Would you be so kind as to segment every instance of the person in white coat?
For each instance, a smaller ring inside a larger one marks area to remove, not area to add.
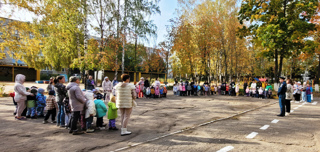
[[[291,79],[287,79],[287,86],[285,100],[286,111],[285,115],[288,116],[290,114],[291,108],[291,101],[293,98],[293,91],[294,93],[293,87],[293,83]]]
[[[85,95],[86,100],[87,98],[85,114],[86,124],[86,130],[87,128],[86,132],[89,133],[94,132],[94,129],[91,128],[91,125],[93,121],[93,117],[95,116],[96,112],[96,110],[94,100],[94,96],[92,92],[86,92]]]
[[[107,76],[106,78],[105,76],[103,83],[102,82],[102,87],[104,91],[104,99],[105,101],[109,101],[110,99],[110,95],[112,92],[113,87],[112,83]]]
[[[17,74],[15,80],[15,85],[14,87],[15,95],[14,99],[17,104],[17,110],[16,117],[14,117],[18,120],[26,120],[26,118],[25,117],[21,117],[21,115],[26,107],[26,103],[27,97],[28,95],[33,96],[35,96],[31,93],[26,91],[26,89],[23,85],[25,81],[26,77],[24,75],[20,74]]]

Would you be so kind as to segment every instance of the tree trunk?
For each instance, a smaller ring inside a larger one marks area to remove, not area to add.
[[[282,73],[283,60],[284,56],[283,58],[283,54],[281,51],[280,57],[279,70],[278,75],[280,76]]]
[[[134,64],[135,64],[134,69],[135,71],[133,72],[137,73],[137,58],[136,60],[137,56],[137,40],[138,38],[136,34],[135,39],[135,46],[134,55],[135,53]],[[136,81],[136,77],[134,81],[135,83]]]
[[[117,46],[118,46],[115,50],[115,58],[116,56],[115,63],[116,68],[115,71],[115,77],[118,78],[118,51],[120,47],[119,46],[120,38],[119,40],[120,36],[120,0],[118,0],[117,9],[118,9],[117,12]]]
[[[279,82],[278,71],[278,51],[279,50],[275,49],[275,56],[274,54],[275,58],[275,67],[274,72],[275,82],[279,83],[277,82]]]

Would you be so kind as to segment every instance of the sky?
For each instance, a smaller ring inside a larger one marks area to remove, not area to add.
[[[157,25],[157,38],[149,38],[149,42],[146,41],[140,42],[145,44],[145,46],[152,47],[156,46],[156,45],[165,40],[165,36],[167,33],[166,29],[166,25],[170,25],[169,19],[176,17],[176,11],[175,11],[178,6],[178,4],[177,0],[160,0],[159,5],[161,13],[161,14],[154,15],[150,16],[150,20],[152,20],[155,22],[153,23]],[[12,14],[11,19],[13,19],[23,21],[32,21],[32,17],[33,18],[37,17],[26,10],[20,10],[16,8],[11,5],[5,4],[1,4],[3,5],[0,5],[0,15],[1,17],[5,17],[7,18]],[[16,11],[15,12],[15,13],[11,13],[12,10]],[[90,31],[89,31],[89,33],[95,33]],[[0,3],[4,1],[0,0]]]

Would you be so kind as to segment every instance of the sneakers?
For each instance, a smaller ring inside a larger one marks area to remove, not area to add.
[[[287,112],[286,111],[285,116],[289,116],[291,114]]]
[[[121,128],[121,136],[130,135],[132,133],[128,131],[127,132],[127,128]]]
[[[94,131],[94,129],[87,129],[86,132],[89,133],[93,133]]]
[[[44,120],[43,123],[44,124],[48,123],[48,121],[46,120]]]

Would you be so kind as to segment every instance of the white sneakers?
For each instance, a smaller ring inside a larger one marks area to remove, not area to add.
[[[121,136],[130,135],[132,133],[128,131],[127,132],[127,128],[121,128]]]
[[[285,116],[289,116],[291,114],[287,112],[286,111]]]

